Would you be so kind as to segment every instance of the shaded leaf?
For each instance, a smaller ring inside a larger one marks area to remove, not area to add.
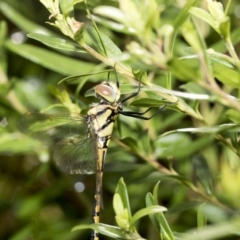
[[[153,215],[149,215],[149,217],[154,226],[159,233],[161,232],[161,228],[156,215],[155,214]],[[156,205],[153,195],[151,193],[147,193],[145,200],[146,201],[146,205],[147,207],[151,206]]]
[[[203,156],[199,155],[193,158],[193,163],[194,169],[196,173],[198,179],[203,187],[207,193],[207,194],[211,195],[212,194],[213,186],[213,182],[212,175],[206,160]]]
[[[169,208],[167,213],[165,214],[167,215],[178,214],[187,210],[194,209],[198,207],[203,203],[199,202],[193,202],[189,201],[187,202],[186,202],[179,204],[173,206]]]
[[[198,64],[195,65],[197,66],[192,66],[192,63],[188,61],[184,61],[179,59],[174,58],[176,59],[171,59],[168,63],[169,68],[176,77],[184,81],[197,81],[201,79],[201,76]]]
[[[122,138],[121,141],[122,142],[131,149],[135,151],[138,151],[138,144],[136,140],[130,137],[125,137],[127,138]]]
[[[178,181],[183,184],[189,187],[194,188],[194,187],[193,183],[186,178],[182,176],[178,175],[171,175],[169,174],[167,175],[160,172],[153,172],[150,174],[145,178],[140,181],[143,182],[150,182],[155,183],[156,181],[169,180],[174,180]]]
[[[105,52],[103,48],[102,43],[104,44],[104,48],[106,49],[107,56],[110,57],[114,57],[119,56],[121,55],[121,51],[113,42],[109,37],[104,34],[99,32],[102,42],[99,38],[99,36],[96,31],[92,26],[91,28],[87,28],[86,31],[91,40],[92,45],[93,44],[97,51],[98,52],[104,55],[105,55]]]
[[[162,105],[166,105],[166,100],[162,100],[160,98],[159,100],[150,98],[142,98],[137,100],[136,100],[130,103],[130,106],[141,107],[158,107]]]
[[[9,19],[18,27],[26,32],[39,32],[47,34],[56,35],[45,28],[31,21],[21,14],[16,10],[6,3],[6,1],[1,1],[0,4],[0,9],[3,14]]]
[[[160,212],[153,215],[149,215],[150,218],[155,227],[158,231],[164,240],[174,240],[174,236],[167,222],[163,213],[164,212]],[[150,193],[147,194],[146,199],[146,203],[147,207],[150,206],[154,206],[152,205],[158,204],[158,189],[160,182],[158,182],[155,186],[154,188],[153,195]]]

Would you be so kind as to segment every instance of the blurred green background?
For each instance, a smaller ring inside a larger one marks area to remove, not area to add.
[[[124,105],[127,110],[142,111],[148,106],[163,105],[162,98],[172,103],[149,122],[120,116],[115,128],[107,156],[103,184],[104,208],[101,212],[101,223],[116,225],[112,202],[113,194],[120,177],[123,177],[128,188],[131,207],[133,213],[145,206],[145,196],[160,180],[159,204],[169,209],[165,215],[169,225],[177,239],[181,239],[182,234],[193,234],[197,228],[203,231],[201,237],[192,239],[227,239],[231,240],[240,238],[240,200],[239,122],[239,102],[227,96],[239,98],[240,74],[239,52],[240,32],[240,1],[221,1],[229,17],[231,37],[230,43],[235,46],[231,53],[228,42],[221,31],[217,32],[206,22],[198,19],[196,13],[190,11],[190,7],[198,7],[207,11],[207,1],[168,1],[164,0],[148,1],[102,1],[88,1],[88,7],[100,31],[113,41],[106,48],[114,55],[120,49],[123,53],[116,59],[128,67],[128,72],[118,74],[124,93],[132,92],[128,84],[137,86],[137,82],[129,78],[135,74],[132,70],[146,70],[149,77],[143,79],[146,88],[140,96],[140,102]],[[27,36],[28,33],[42,33],[69,40],[56,28],[45,22],[54,22],[47,10],[40,1],[0,0],[0,7],[0,136],[0,239],[16,240],[37,239],[48,240],[59,239],[89,239],[90,230],[70,232],[75,225],[91,223],[91,215],[95,180],[94,175],[85,175],[71,176],[61,172],[55,165],[51,158],[52,150],[19,131],[19,122],[21,115],[28,111],[40,111],[50,106],[55,111],[81,110],[84,115],[90,103],[98,101],[92,96],[84,96],[85,92],[107,78],[107,62],[98,58],[79,43],[81,47],[70,44],[71,51],[66,51],[67,43],[62,47],[54,42],[49,47]],[[143,238],[150,240],[161,239],[147,216],[138,221],[137,230]],[[79,1],[75,6],[75,19],[84,23],[86,28],[93,26],[83,2]],[[85,39],[94,50],[106,58],[89,34]],[[105,9],[99,6],[111,6],[122,11],[125,15]],[[68,81],[58,84],[65,77],[78,75]],[[194,24],[188,20],[189,15],[195,16]],[[84,186],[83,192],[78,192],[76,186]],[[215,49],[214,54],[206,50],[211,48]],[[217,17],[222,14],[215,7]],[[222,19],[215,19],[216,27]],[[100,239],[111,239],[102,235]],[[149,116],[157,110],[152,109]],[[115,78],[113,72],[109,78]],[[71,5],[75,1],[67,1]],[[224,25],[221,29],[229,29]],[[103,73],[90,75],[102,71]]]

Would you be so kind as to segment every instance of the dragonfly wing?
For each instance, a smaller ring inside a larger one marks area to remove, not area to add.
[[[53,145],[65,139],[70,138],[70,139],[75,135],[83,135],[83,136],[88,134],[88,124],[85,117],[84,117],[79,114],[74,113],[54,114],[45,114],[34,112],[29,112],[22,116],[19,123],[19,128],[24,132],[30,136],[40,141],[45,145]]]
[[[24,132],[46,145],[52,146],[54,149],[54,159],[59,167],[64,171],[73,174],[90,174],[96,172],[97,149],[96,142],[96,136],[91,130],[86,118],[77,113],[51,114],[45,114],[34,112],[28,113],[23,116],[20,121],[20,129]]]
[[[58,166],[64,171],[71,174],[91,174],[96,172],[96,162],[98,157],[97,154],[97,147],[96,143],[95,136],[90,133],[86,139],[81,139],[81,137],[77,137],[74,139],[65,141],[64,144],[58,144],[55,148],[53,157]]]

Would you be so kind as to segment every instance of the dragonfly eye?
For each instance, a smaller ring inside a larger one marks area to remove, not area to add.
[[[99,85],[95,87],[95,93],[96,95],[110,103],[114,103],[119,99],[119,95],[118,91],[119,91],[116,86],[111,86],[114,84],[108,84],[104,83]]]

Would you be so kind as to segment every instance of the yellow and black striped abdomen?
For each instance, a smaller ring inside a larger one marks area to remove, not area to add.
[[[117,111],[118,105],[114,106],[108,105],[102,104],[104,105],[98,105],[94,106],[88,111],[88,115],[90,119],[91,126],[97,136],[98,142],[98,148],[107,148],[110,138],[111,137],[115,121],[116,118],[118,114]]]

